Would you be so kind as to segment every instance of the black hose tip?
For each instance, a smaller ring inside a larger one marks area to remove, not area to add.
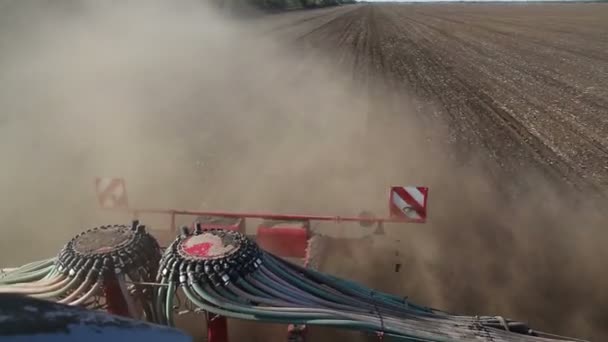
[[[141,234],[144,234],[146,231],[146,226],[144,225],[139,225],[137,228],[137,232]]]

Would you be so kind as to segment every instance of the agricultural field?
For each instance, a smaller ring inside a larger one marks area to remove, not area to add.
[[[401,95],[415,97],[417,115],[424,121],[440,121],[448,124],[449,138],[462,149],[484,153],[486,160],[494,164],[498,178],[526,168],[539,169],[546,176],[578,188],[606,194],[608,184],[608,34],[608,4],[439,4],[393,4],[350,6],[311,13],[289,14],[295,18],[291,30],[300,42],[332,51],[339,62],[352,70],[353,77],[365,81],[372,79],[385,85],[390,89],[400,89]]]

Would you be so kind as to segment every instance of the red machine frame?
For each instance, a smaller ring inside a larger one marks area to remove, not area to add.
[[[397,186],[391,187],[389,195],[389,217],[377,218],[370,214],[363,214],[359,216],[338,216],[316,215],[286,214],[246,212],[207,211],[170,209],[130,208],[127,200],[126,181],[121,178],[97,178],[95,182],[98,202],[101,208],[106,209],[128,211],[135,219],[139,219],[142,214],[165,214],[170,216],[170,230],[174,235],[177,231],[176,222],[177,216],[183,215],[201,217],[209,217],[274,220],[288,222],[307,222],[306,228],[296,227],[296,229],[306,229],[305,239],[310,239],[309,225],[311,221],[321,221],[338,223],[351,222],[357,222],[366,228],[376,224],[379,232],[385,223],[426,223],[427,209],[428,187],[409,187]],[[207,337],[209,342],[228,342],[227,322],[225,317],[219,317],[207,314]],[[302,342],[305,338],[306,327],[289,325],[288,330],[288,339],[295,337]],[[308,254],[304,252],[306,256],[304,262],[308,264]],[[123,307],[122,303],[116,303],[118,308]],[[245,223],[241,221],[239,225],[244,227]],[[121,315],[123,310],[116,309]],[[113,300],[107,297],[109,303]]]

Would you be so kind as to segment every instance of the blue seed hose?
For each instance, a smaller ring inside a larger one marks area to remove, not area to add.
[[[190,302],[204,311],[231,318],[273,323],[316,325],[374,333],[382,332],[387,337],[402,341],[449,342],[525,342],[580,341],[576,339],[555,336],[533,331],[523,323],[513,321],[497,316],[469,316],[457,315],[415,304],[404,298],[371,289],[359,284],[300,266],[280,258],[258,248],[254,242],[237,232],[211,229],[203,230],[198,227],[193,233],[184,228],[181,235],[165,251],[159,270],[163,275],[163,283],[169,283],[169,291],[158,290],[158,304],[163,312],[170,312],[169,299],[178,291],[182,291]]]
[[[56,258],[32,262],[14,269],[0,270],[0,293],[14,292],[73,305],[88,305],[102,291],[105,277],[127,278],[131,282],[151,282],[154,278],[160,286],[140,293],[147,320],[173,326],[175,297],[180,290],[192,304],[205,311],[223,316],[260,322],[325,326],[371,333],[383,333],[388,338],[401,341],[434,342],[526,342],[581,341],[531,330],[527,325],[497,316],[467,316],[454,314],[416,304],[405,298],[377,291],[360,284],[304,267],[280,258],[261,249],[247,237],[234,231],[196,229],[193,233],[185,229],[161,256],[157,242],[136,222],[131,226],[102,226],[80,234],[67,244]],[[124,285],[123,295],[130,296]]]
[[[32,262],[14,269],[0,270],[0,293],[16,293],[59,302],[70,305],[80,305],[97,308],[96,298],[102,294],[105,280],[118,280],[121,285],[121,293],[127,303],[132,303],[125,280],[132,282],[152,282],[156,275],[161,253],[157,241],[135,220],[132,225],[113,225],[97,227],[78,234],[66,244],[55,258]],[[143,298],[147,318],[156,319],[157,313],[148,303],[154,303],[154,293],[134,291]],[[170,309],[163,311],[167,320],[171,325],[173,313],[171,306],[173,297],[169,297],[163,305]],[[134,311],[132,304],[129,311]]]

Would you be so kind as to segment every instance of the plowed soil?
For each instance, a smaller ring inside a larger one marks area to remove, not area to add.
[[[416,99],[419,117],[426,122],[439,121],[449,126],[448,142],[456,144],[461,151],[479,153],[492,166],[497,177],[514,176],[522,170],[536,169],[546,177],[577,188],[606,194],[608,180],[608,4],[436,4],[383,4],[379,5],[353,6],[284,15],[274,29],[289,33],[301,43],[333,52],[337,62],[352,70],[353,77],[363,82],[377,81]]]

